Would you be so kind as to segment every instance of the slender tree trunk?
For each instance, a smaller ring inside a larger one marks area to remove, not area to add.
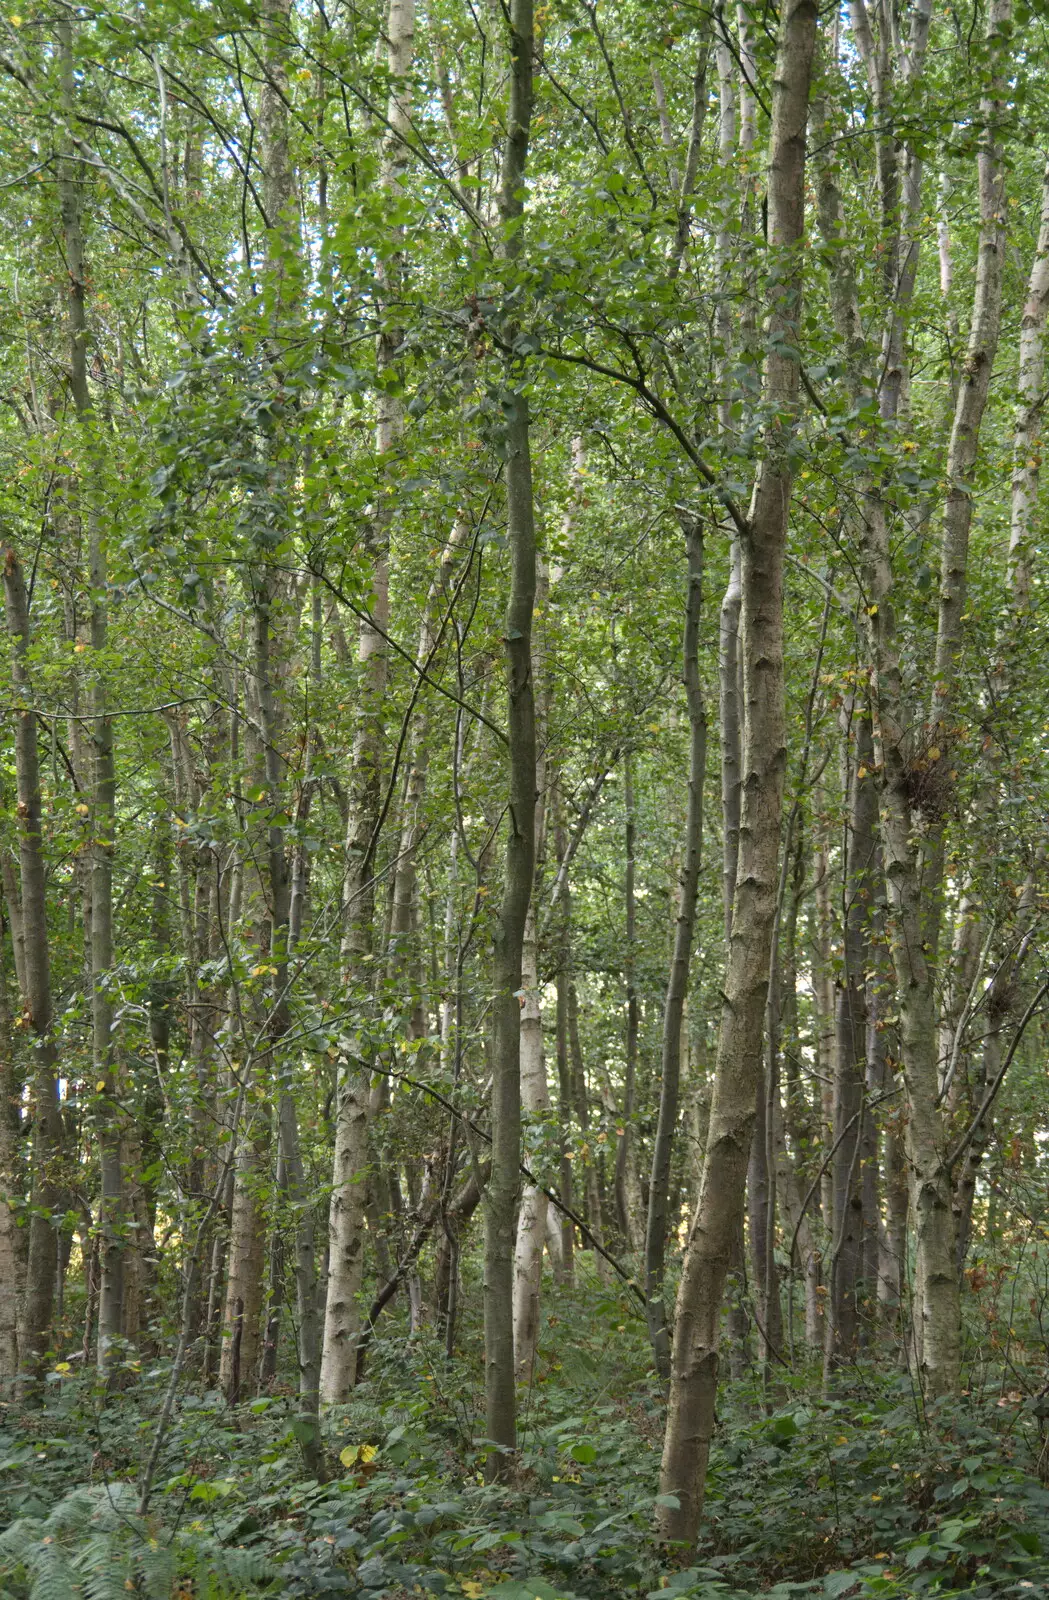
[[[1045,337],[1046,317],[1049,310],[1049,164],[1043,178],[1040,226],[1021,319],[1017,404],[1014,432],[1009,555],[1010,563],[1010,587],[1015,615],[1022,618],[1030,605],[1032,566],[1031,536],[1040,480],[1042,423],[1044,409]]]
[[[523,944],[535,866],[536,743],[530,636],[536,588],[536,560],[528,401],[520,373],[511,365],[507,375],[509,392],[505,402],[505,475],[511,571],[505,630],[509,744],[509,808],[504,890],[497,918],[493,953],[491,1147],[492,1167],[485,1207],[484,1298],[486,1385],[486,1434],[492,1445],[486,1466],[489,1479],[502,1478],[510,1468],[517,1441],[512,1312],[514,1227],[521,1150],[520,1001]],[[524,184],[532,110],[533,0],[510,0],[510,92],[500,200],[505,259],[512,265],[523,249]]]
[[[578,995],[572,971],[567,976],[566,1004],[570,1069],[572,1078],[573,1098],[580,1129],[584,1166],[584,1184],[586,1216],[591,1232],[600,1240],[604,1240],[603,1210],[598,1168],[595,1153],[589,1142],[590,1112],[587,1081],[580,1037]],[[603,1256],[595,1252],[595,1266],[599,1282],[609,1282],[609,1267]]]
[[[92,653],[92,737],[90,891],[90,965],[92,985],[92,1074],[97,1096],[101,1184],[100,1207],[101,1253],[97,1350],[99,1371],[106,1371],[123,1331],[125,1205],[122,1143],[123,1123],[112,1034],[113,1006],[107,989],[113,960],[113,858],[115,843],[116,784],[112,721],[108,711],[104,659],[108,637],[107,560],[94,480],[96,468],[87,362],[88,333],[86,309],[87,277],[83,231],[80,167],[69,159],[62,161],[59,183],[66,267],[69,275],[68,318],[70,345],[70,388],[86,460],[86,511],[90,597],[90,642]],[[72,25],[64,20],[58,23],[63,99],[67,115],[73,117],[76,93]]]
[[[281,637],[270,588],[260,595],[255,618],[255,665],[264,751],[269,817],[266,854],[269,897],[268,957],[273,969],[268,1030],[280,1087],[278,1101],[278,1150],[284,1173],[286,1194],[294,1219],[294,1274],[296,1289],[296,1325],[299,1374],[299,1440],[307,1470],[316,1475],[321,1467],[319,1412],[320,1332],[317,1293],[314,1211],[301,1153],[297,1111],[291,1083],[290,1060],[283,1059],[284,1041],[292,1026],[290,999],[290,872],[280,818],[282,785],[281,722],[271,663],[272,640]]]
[[[25,582],[16,552],[10,547],[5,555],[4,586],[6,621],[12,644],[11,669],[15,711],[15,750],[20,878],[19,914],[20,974],[24,1015],[32,1041],[30,1095],[33,1124],[31,1206],[25,1292],[19,1336],[20,1384],[27,1393],[37,1386],[50,1337],[57,1262],[57,1231],[51,1220],[58,1203],[58,1168],[62,1147],[62,1124],[56,1075],[57,1048],[51,1031],[53,1018],[46,896],[46,879],[36,718],[29,669],[31,638]]]
[[[663,1018],[660,1100],[649,1188],[645,1248],[645,1288],[649,1331],[658,1370],[664,1381],[670,1377],[670,1335],[667,1323],[664,1280],[669,1208],[672,1146],[679,1110],[683,1015],[687,997],[701,857],[707,734],[706,713],[699,671],[699,626],[702,602],[703,536],[699,518],[683,517],[688,561],[688,588],[686,610],[683,671],[688,707],[690,738],[689,791],[676,927]]]
[[[567,969],[569,958],[563,947],[556,977],[556,1010],[555,1014],[560,1160],[560,1193],[567,1206],[575,1210],[574,1175],[570,1147],[572,1136],[572,1083],[568,1029],[568,1000]],[[568,1217],[561,1219],[562,1253],[564,1282],[569,1285],[574,1284],[575,1226]]]
[[[946,806],[937,797],[949,783],[949,721],[962,641],[972,497],[971,478],[1000,326],[1004,188],[1002,155],[996,128],[1005,92],[1002,79],[1011,0],[994,0],[988,15],[988,42],[993,65],[992,93],[981,104],[983,130],[978,160],[981,224],[973,313],[963,379],[959,389],[947,465],[948,488],[941,553],[940,599],[928,746],[915,752],[909,748],[902,713],[888,565],[888,531],[877,523],[877,549],[870,563],[870,631],[880,699],[880,757],[884,775],[884,837],[899,997],[901,1050],[908,1105],[906,1130],[911,1212],[915,1233],[915,1344],[920,1373],[930,1395],[950,1392],[957,1384],[960,1365],[960,1308],[950,1176],[945,1160],[947,1131],[937,1105],[939,1092],[936,966],[943,887]],[[916,838],[915,824],[923,810],[927,828]]]
[[[805,188],[805,134],[818,14],[812,0],[788,0],[781,11],[781,32],[772,108],[768,202],[769,251],[773,269],[764,396],[771,417],[742,545],[742,643],[744,698],[743,781],[739,868],[703,1180],[687,1247],[676,1309],[670,1394],[660,1482],[661,1493],[675,1500],[658,1508],[662,1537],[694,1544],[702,1511],[704,1481],[715,1410],[720,1312],[725,1279],[743,1207],[747,1163],[761,1073],[763,1029],[776,913],[779,841],[786,752],[783,664],[783,563],[792,475],[788,450],[800,384],[796,351],[800,314]]]
[[[548,1204],[544,1191],[536,1185],[526,1181],[522,1191],[515,1244],[513,1310],[515,1362],[518,1380],[527,1384],[532,1378],[538,1335],[543,1251],[547,1236]],[[543,1120],[550,1111],[538,978],[534,905],[528,909],[523,943],[521,988],[523,995],[520,1018],[520,1073],[522,1110],[528,1117]],[[532,1165],[533,1153],[526,1149],[527,1164]]]
[[[639,1021],[636,966],[636,924],[635,857],[636,825],[633,752],[626,750],[623,763],[625,819],[625,927],[626,951],[624,972],[626,991],[626,1059],[622,1111],[622,1133],[619,1137],[616,1151],[615,1192],[617,1220],[630,1254],[636,1257],[641,1244],[636,1227],[640,1186],[637,1174],[636,1137],[633,1125],[637,1084]]]
[[[385,636],[389,622],[389,524],[386,512],[376,518],[373,541],[371,622],[361,622],[359,649],[359,706],[353,753],[346,841],[343,957],[349,979],[364,987],[375,940],[375,891],[373,859],[380,816],[383,718],[388,672]],[[368,1070],[358,1062],[341,1066],[337,1098],[333,1184],[329,1215],[329,1267],[320,1382],[321,1398],[326,1405],[342,1401],[356,1381],[356,1348],[360,1325],[359,1297],[363,1273],[371,1101]],[[390,86],[379,186],[394,200],[399,193],[411,121],[409,75],[414,52],[415,0],[390,0],[385,37]],[[380,458],[393,450],[403,429],[403,409],[399,398],[388,390],[381,395],[375,445]],[[379,341],[378,358],[381,370],[395,368],[403,336],[390,305]],[[398,247],[380,266],[386,302],[394,302],[401,265]]]
[[[540,664],[540,649],[532,648],[532,689],[536,723],[536,798],[533,837],[536,863],[535,886],[526,920],[522,952],[520,1027],[520,1073],[522,1112],[526,1119],[523,1151],[526,1165],[533,1171],[538,1152],[528,1123],[537,1122],[541,1128],[549,1115],[550,1103],[543,1035],[542,1000],[539,982],[539,952],[536,900],[542,874],[546,828],[547,772],[544,752],[548,717],[549,695]],[[543,1251],[548,1239],[550,1216],[546,1194],[539,1185],[526,1181],[523,1185],[517,1223],[514,1270],[514,1350],[518,1381],[531,1382],[538,1338]],[[548,596],[548,577],[544,563],[538,563],[535,606],[542,613]]]
[[[223,1328],[218,1377],[220,1386],[231,1406],[256,1393],[262,1350],[261,1320],[266,1249],[266,1211],[262,1198],[268,1187],[270,1133],[268,1112],[256,1107],[253,1124],[238,1131],[238,1145],[234,1171]]]
[[[21,1192],[20,1176],[16,1168],[16,1146],[20,1120],[11,1064],[13,1060],[12,1033],[8,986],[5,919],[0,917],[0,1068],[0,1399],[10,1398],[18,1368],[17,1319],[21,1271],[13,1202]]]
[[[858,1349],[859,1329],[857,1300],[863,1254],[863,1203],[861,1163],[865,1122],[871,1114],[865,1110],[867,1041],[867,981],[869,962],[869,926],[876,865],[874,833],[877,807],[872,739],[866,705],[861,703],[852,707],[855,736],[846,761],[848,823],[844,872],[844,957],[842,975],[836,986],[836,1021],[832,1179],[833,1201],[825,1359],[827,1372],[854,1359]]]

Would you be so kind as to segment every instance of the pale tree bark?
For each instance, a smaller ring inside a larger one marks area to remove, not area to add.
[[[633,1126],[637,1085],[639,1018],[636,966],[636,917],[635,862],[636,824],[633,751],[626,750],[623,763],[625,819],[625,930],[626,948],[624,966],[626,997],[626,1058],[622,1110],[622,1132],[617,1142],[615,1173],[615,1196],[617,1220],[629,1253],[634,1256],[640,1253],[642,1242],[639,1232],[641,1209],[640,1185],[637,1170],[635,1130]]]
[[[536,901],[541,878],[546,835],[547,769],[545,754],[550,691],[541,664],[541,652],[533,635],[532,690],[535,709],[536,793],[533,836],[536,866],[532,899],[526,919],[522,951],[520,1030],[520,1068],[522,1116],[539,1125],[540,1138],[551,1108],[543,1034],[542,999],[539,984],[539,941]],[[513,1305],[515,1365],[519,1382],[531,1382],[538,1338],[543,1251],[548,1238],[549,1206],[544,1189],[526,1180],[522,1188],[515,1245]],[[535,605],[540,614],[545,610],[549,581],[544,562],[538,561]],[[536,1138],[526,1124],[523,1139],[524,1164],[534,1171]]]
[[[542,1262],[547,1233],[548,1204],[545,1192],[527,1180],[522,1189],[515,1246],[513,1302],[514,1356],[518,1381],[528,1383],[532,1379],[538,1335]],[[542,1010],[538,984],[536,928],[533,904],[527,915],[522,951],[520,1035],[520,1067],[522,1112],[541,1121],[551,1111],[542,1030]],[[524,1154],[531,1167],[532,1156],[526,1147]]]
[[[6,1064],[0,1070],[0,1217],[0,1399],[7,1399],[12,1392],[18,1366],[17,1321],[21,1268],[12,1202],[20,1191],[16,1173],[16,1144],[20,1123],[12,1063],[12,1020],[10,1012],[6,963],[6,928],[0,915],[0,1048]]]
[[[776,912],[779,844],[786,752],[783,662],[783,563],[792,475],[789,453],[800,382],[796,350],[800,314],[805,188],[805,135],[818,14],[812,0],[789,0],[783,7],[770,132],[768,212],[770,266],[769,338],[763,392],[769,418],[743,542],[742,571],[742,645],[744,696],[743,783],[739,869],[703,1178],[686,1252],[675,1317],[670,1394],[660,1482],[661,1493],[675,1500],[658,1508],[658,1527],[663,1538],[694,1544],[702,1511],[704,1481],[715,1412],[720,1312],[726,1275],[743,1207],[747,1165],[762,1069],[762,1040]]]
[[[1043,178],[1040,224],[1021,320],[1016,420],[1014,426],[1009,555],[1010,565],[1009,579],[1014,616],[1018,621],[1029,609],[1032,571],[1032,527],[1040,480],[1042,424],[1044,401],[1046,315],[1049,308],[1049,164]]]
[[[599,1240],[604,1240],[603,1206],[596,1155],[590,1142],[590,1112],[589,1091],[580,1034],[578,992],[573,972],[570,968],[566,983],[566,1004],[570,1067],[576,1111],[582,1142],[581,1153],[585,1162],[584,1177],[586,1204],[586,1218],[591,1232]],[[608,1283],[611,1278],[611,1270],[604,1256],[595,1250],[595,1265],[599,1283]]]
[[[300,1313],[298,1339],[303,1447],[308,1470],[317,1466],[315,1272],[312,1218],[306,1199],[294,1100],[278,1048],[290,1025],[288,956],[290,885],[281,817],[284,800],[280,684],[289,623],[282,601],[283,581],[269,569],[266,533],[258,537],[246,583],[251,619],[251,670],[245,681],[244,755],[266,807],[258,816],[253,857],[257,864],[251,936],[258,952],[257,975],[270,978],[253,1018],[240,1017],[244,1060],[240,1067],[244,1092],[254,1091],[255,1103],[240,1125],[234,1171],[219,1380],[231,1404],[252,1393],[270,1358],[278,1324],[272,1306],[265,1346],[261,1340],[272,1128],[268,1098],[276,1069],[278,1187],[296,1207],[295,1271]],[[273,376],[280,383],[284,349],[292,333],[301,263],[287,113],[290,0],[267,0],[263,10],[263,78],[258,103],[262,200],[267,229],[262,270],[269,295],[266,328],[267,354]],[[270,515],[286,513],[289,467],[288,422],[281,418],[275,434],[262,442]],[[273,1244],[276,1264],[283,1263],[283,1238]]]
[[[915,1345],[920,1371],[929,1393],[943,1393],[956,1384],[960,1359],[960,1321],[944,1121],[938,1109],[936,972],[943,886],[944,828],[950,785],[946,719],[961,647],[971,499],[969,484],[998,336],[1002,248],[1002,164],[996,126],[1000,113],[1007,0],[1001,0],[987,15],[993,84],[981,105],[982,134],[978,160],[981,224],[974,307],[964,374],[958,390],[948,461],[948,496],[944,511],[939,612],[929,736],[923,748],[912,749],[896,635],[888,512],[877,484],[866,486],[859,529],[873,685],[875,752],[879,772],[892,949],[899,994],[900,1044],[907,1099],[906,1143],[911,1208],[916,1232]],[[901,170],[878,158],[882,209],[896,259],[885,287],[888,303],[879,398],[882,417],[890,424],[899,416],[904,385],[903,328],[915,281],[922,163],[901,144]],[[875,46],[862,0],[855,0],[852,11],[855,36],[877,104],[884,104],[895,62],[887,37]],[[912,12],[911,36],[899,67],[902,80],[912,84],[920,71],[928,34],[930,9],[926,0]]]
[[[386,698],[388,662],[384,636],[389,626],[389,519],[385,510],[375,513],[371,544],[372,624],[362,620],[359,639],[359,701],[352,757],[343,895],[343,962],[349,982],[363,984],[375,942],[374,855],[381,802],[383,712]],[[353,1061],[340,1066],[337,1096],[333,1183],[329,1214],[329,1264],[320,1384],[324,1404],[341,1402],[356,1381],[360,1310],[358,1303],[363,1273],[371,1105],[368,1063]],[[385,33],[390,84],[379,186],[394,199],[400,189],[410,120],[410,72],[414,48],[415,0],[391,0]],[[397,396],[385,392],[380,396],[375,445],[380,458],[395,449],[403,427],[403,409]],[[398,359],[402,336],[390,313],[379,338],[379,369],[391,369]],[[402,268],[397,247],[381,265],[381,284],[389,297]]]
[[[675,932],[663,1014],[659,1109],[653,1151],[646,1222],[644,1270],[647,1318],[657,1369],[664,1381],[670,1376],[670,1334],[667,1322],[664,1287],[673,1140],[679,1112],[683,1023],[693,946],[696,904],[702,853],[703,805],[707,743],[707,719],[699,668],[699,641],[704,555],[703,532],[699,518],[682,512],[688,567],[688,578],[683,651],[683,674],[689,718],[688,798]]]
[[[273,659],[275,647],[290,645],[288,623],[281,617],[279,581],[263,569],[254,598],[254,664],[262,739],[268,819],[265,854],[268,885],[268,963],[273,969],[269,1000],[268,1036],[279,1081],[277,1117],[279,1160],[283,1167],[284,1187],[295,1220],[293,1270],[296,1298],[296,1344],[299,1373],[299,1441],[306,1469],[317,1476],[322,1467],[319,1415],[319,1391],[321,1334],[317,1292],[314,1213],[301,1150],[297,1110],[291,1082],[290,1062],[282,1058],[283,1042],[291,1029],[292,885],[281,817],[284,813],[285,764],[282,755],[283,713],[282,682],[287,676],[287,662]],[[259,113],[266,205],[271,228],[265,271],[277,286],[273,331],[278,337],[286,303],[289,317],[294,311],[294,284],[285,285],[286,277],[301,273],[301,251],[293,169],[289,152],[288,81],[291,11],[290,0],[267,0],[268,37]],[[278,459],[272,463],[274,500],[286,499],[290,462]]]
[[[86,461],[82,498],[86,500],[90,633],[92,655],[91,724],[90,966],[92,987],[92,1075],[95,1086],[101,1181],[99,1225],[101,1234],[97,1353],[99,1371],[106,1371],[122,1334],[126,1227],[122,1141],[124,1128],[112,1031],[113,1007],[107,988],[113,960],[113,904],[112,885],[116,814],[116,780],[112,721],[108,711],[103,657],[108,639],[107,558],[100,514],[96,505],[92,403],[88,381],[87,275],[82,219],[82,189],[79,164],[68,158],[61,163],[59,185],[65,259],[69,278],[68,319],[70,358],[70,389]],[[75,107],[74,37],[70,22],[58,22],[63,104],[70,119]]]
[[[321,1466],[319,1415],[320,1328],[318,1307],[313,1209],[302,1158],[296,1105],[291,1084],[290,1062],[281,1058],[283,1042],[291,1029],[290,986],[290,875],[283,828],[278,819],[282,813],[283,763],[281,753],[282,715],[271,660],[272,641],[282,636],[275,610],[272,581],[265,577],[255,608],[255,661],[269,813],[266,844],[268,899],[267,955],[272,969],[269,1000],[268,1037],[278,1078],[278,1149],[284,1172],[286,1194],[294,1217],[294,1274],[296,1293],[296,1334],[299,1375],[299,1440],[307,1470],[316,1474]]]
[[[18,1338],[20,1387],[31,1392],[39,1381],[51,1330],[57,1261],[57,1231],[50,1218],[59,1201],[58,1171],[63,1133],[56,1072],[57,1050],[52,1031],[53,1011],[46,897],[46,880],[36,714],[32,708],[33,690],[29,674],[30,622],[23,572],[16,552],[10,547],[5,556],[4,591],[7,626],[12,643],[12,685],[15,702],[15,750],[20,881],[17,941],[22,956],[17,962],[24,1024],[32,1040],[30,1088],[32,1123],[32,1188],[26,1285]]]
[[[864,1213],[861,1174],[864,1128],[872,1113],[865,1107],[868,1026],[867,1003],[871,908],[876,869],[875,838],[877,807],[873,750],[868,709],[864,700],[855,700],[850,708],[846,765],[848,818],[845,841],[842,974],[836,985],[835,1012],[836,1017],[832,1178],[832,1237],[829,1255],[829,1291],[825,1354],[825,1373],[854,1360],[859,1343],[858,1298],[861,1281]]]
[[[563,871],[567,847],[563,797],[558,783],[553,794],[555,844],[561,888],[558,893],[558,939],[555,981],[555,1039],[558,1097],[560,1193],[566,1204],[575,1211],[575,1182],[571,1149],[573,1106],[572,1079],[568,1018],[568,978],[571,968],[570,929],[570,895],[567,872]],[[574,1285],[575,1227],[568,1216],[561,1218],[562,1268],[564,1283]]]
[[[738,173],[723,197],[725,216],[715,240],[715,268],[719,291],[717,322],[720,397],[718,426],[727,440],[740,431],[733,419],[733,404],[742,398],[739,386],[729,384],[733,360],[733,272],[741,276],[740,345],[752,351],[755,337],[754,272],[747,249],[754,226],[756,179],[751,160],[757,133],[756,71],[748,11],[737,4],[737,44],[731,49],[724,14],[719,14],[719,162],[727,176],[738,162]],[[718,663],[722,847],[722,888],[726,947],[730,941],[738,870],[741,803],[742,675],[740,640],[742,554],[738,530],[730,529],[729,578],[720,608]],[[760,1301],[767,1278],[765,1248],[768,1232],[768,1173],[766,1162],[764,1083],[758,1091],[754,1137],[748,1166],[747,1195],[755,1284]],[[746,1267],[742,1217],[732,1253],[729,1286],[729,1357],[733,1375],[740,1376],[750,1360],[748,1329],[750,1318],[745,1305]],[[743,241],[742,261],[732,259]],[[763,1307],[759,1315],[763,1329],[767,1321]]]
[[[929,720],[932,742],[914,755],[907,771],[897,771],[885,808],[886,873],[894,914],[894,956],[899,987],[901,1043],[908,1100],[907,1147],[915,1238],[915,1329],[918,1366],[930,1394],[952,1391],[959,1377],[961,1326],[951,1187],[944,1120],[939,1113],[935,975],[943,890],[946,806],[937,800],[937,786],[950,785],[949,721],[963,639],[969,541],[973,504],[971,480],[999,335],[1004,251],[1004,166],[998,126],[1005,95],[1004,72],[1012,0],[993,0],[988,15],[988,43],[992,66],[992,88],[981,104],[982,133],[977,162],[981,221],[972,320],[947,460],[948,491],[943,516],[939,613]],[[925,805],[924,836],[916,839],[915,824]],[[898,746],[890,759],[899,767],[903,753]]]
[[[256,1105],[245,1119],[245,1127],[237,1129],[237,1147],[233,1172],[228,1258],[218,1376],[219,1384],[231,1406],[255,1392],[262,1345],[260,1325],[266,1252],[266,1210],[263,1197],[268,1184],[269,1118],[264,1109]],[[243,1071],[250,1074],[251,1067],[246,1064]]]
[[[504,888],[494,936],[492,987],[491,1175],[485,1200],[484,1305],[486,1383],[486,1434],[491,1443],[486,1469],[490,1480],[504,1477],[511,1466],[517,1440],[512,1308],[514,1227],[521,1147],[520,992],[522,988],[522,951],[535,867],[536,747],[531,635],[536,586],[536,559],[528,400],[519,371],[510,363],[504,404],[507,525],[511,570],[504,631],[508,709],[508,820]],[[509,9],[510,90],[499,205],[504,234],[502,254],[511,267],[523,250],[524,185],[533,103],[533,0],[512,0]]]
[[[230,1063],[230,1074],[242,1112],[230,1134],[237,1140],[232,1175],[225,1295],[222,1304],[218,1381],[231,1406],[256,1392],[263,1350],[262,1323],[271,1183],[272,1126],[266,1020],[264,992],[246,993],[238,987],[229,996],[237,1025],[237,1061]],[[251,943],[262,958],[255,966],[269,966],[265,877],[269,834],[263,812],[261,824],[251,821],[255,835],[245,853],[251,865],[239,870],[229,909],[232,934]],[[254,672],[244,674],[244,706],[236,754],[260,796],[266,795],[266,771],[259,678]],[[247,642],[254,654],[255,638]]]

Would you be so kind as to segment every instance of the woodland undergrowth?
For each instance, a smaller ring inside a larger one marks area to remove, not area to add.
[[[239,1409],[189,1379],[163,1452],[149,1511],[138,1515],[138,1485],[170,1367],[165,1360],[133,1362],[110,1395],[57,1359],[39,1408],[5,1408],[0,1434],[0,1600],[104,1600],[129,1593],[168,1597],[344,1596],[351,1600],[394,1600],[428,1594],[509,1600],[592,1600],[627,1595],[702,1600],[774,1597],[1049,1596],[1049,1490],[1041,1480],[1045,1408],[1034,1383],[1006,1359],[982,1366],[968,1393],[945,1409],[931,1412],[881,1340],[825,1394],[816,1370],[756,1372],[724,1385],[701,1545],[687,1565],[651,1537],[664,1413],[644,1331],[625,1299],[593,1285],[562,1293],[547,1314],[534,1378],[522,1395],[520,1457],[511,1485],[485,1485],[480,1328],[465,1324],[462,1356],[450,1365],[435,1338],[392,1336],[376,1344],[365,1381],[327,1420],[327,1482],[304,1479],[291,1394],[282,1385]]]

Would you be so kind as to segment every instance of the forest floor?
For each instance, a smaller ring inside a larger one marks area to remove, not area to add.
[[[429,1594],[505,1600],[594,1600],[629,1595],[671,1600],[740,1600],[753,1597],[1049,1596],[1049,1492],[1037,1473],[1045,1436],[1038,1403],[982,1367],[981,1387],[933,1418],[903,1373],[866,1360],[839,1378],[832,1399],[822,1396],[818,1372],[779,1372],[768,1396],[756,1377],[724,1385],[700,1551],[689,1562],[670,1560],[650,1536],[664,1414],[642,1327],[625,1299],[594,1286],[550,1297],[535,1380],[521,1399],[521,1460],[512,1486],[485,1486],[479,1326],[468,1321],[454,1366],[430,1338],[387,1337],[374,1345],[366,1379],[328,1424],[329,1482],[303,1479],[291,1393],[284,1387],[231,1411],[220,1396],[187,1383],[163,1454],[148,1515],[137,1516],[135,1484],[153,1439],[168,1363],[146,1363],[121,1392],[104,1400],[87,1379],[56,1369],[41,1409],[0,1414],[0,1600],[106,1599],[131,1592],[157,1597],[338,1596],[386,1600]]]

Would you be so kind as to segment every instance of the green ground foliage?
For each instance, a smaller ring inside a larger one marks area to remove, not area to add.
[[[600,1600],[631,1596],[710,1600],[936,1596],[1036,1600],[1049,1594],[1049,1490],[1044,1481],[1048,1408],[1035,1390],[1023,1391],[1024,1366],[981,1370],[979,1388],[929,1413],[907,1374],[864,1355],[825,1398],[815,1373],[775,1371],[767,1393],[756,1373],[724,1386],[699,1552],[676,1560],[651,1537],[664,1412],[643,1329],[628,1300],[589,1284],[561,1297],[545,1322],[535,1382],[521,1398],[521,1452],[509,1485],[484,1484],[483,1399],[475,1360],[448,1361],[432,1337],[388,1337],[376,1345],[369,1376],[327,1422],[327,1482],[303,1478],[294,1403],[285,1386],[231,1411],[220,1393],[187,1386],[161,1460],[154,1502],[145,1518],[136,1514],[137,1485],[169,1367],[146,1363],[121,1392],[106,1399],[90,1378],[54,1372],[42,1408],[8,1419],[0,1434],[4,1529],[0,1539],[0,1594],[6,1600],[104,1600],[133,1591],[160,1600],[177,1593],[226,1600],[269,1595],[394,1600],[421,1594],[529,1600]]]

